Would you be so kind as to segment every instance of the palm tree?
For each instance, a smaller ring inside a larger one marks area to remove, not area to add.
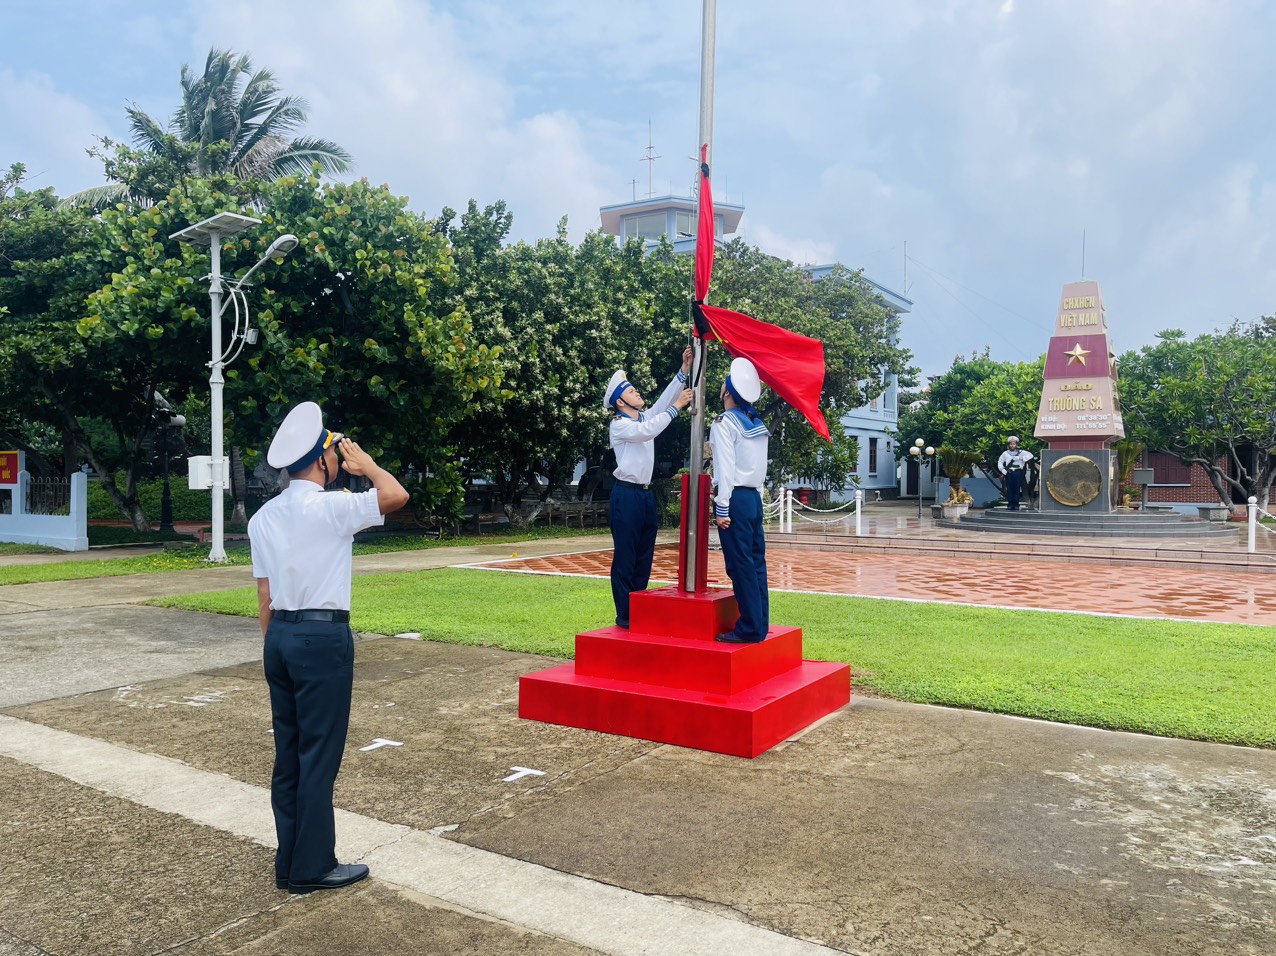
[[[166,128],[136,105],[127,108],[134,144],[144,152],[172,163],[178,172],[202,176],[229,174],[241,180],[264,179],[295,173],[308,173],[316,161],[324,173],[342,173],[350,169],[351,155],[332,141],[292,135],[306,123],[308,104],[300,97],[283,95],[270,69],[253,70],[250,56],[212,48],[201,74],[195,74],[187,64],[181,70],[182,101]],[[127,183],[115,182],[70,196],[66,202],[100,209],[126,198],[139,198]]]

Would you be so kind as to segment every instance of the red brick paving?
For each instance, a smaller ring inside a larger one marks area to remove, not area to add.
[[[1090,563],[1080,564],[1019,559],[966,562],[958,554],[947,560],[912,556],[813,551],[769,547],[767,556],[770,585],[773,589],[1048,610],[1093,612],[1144,617],[1276,625],[1276,576],[1250,572],[1190,570],[1164,567],[1131,569]],[[611,550],[486,563],[480,567],[514,571],[608,577]],[[652,581],[672,582],[677,576],[677,550],[675,545],[657,546]],[[720,552],[710,552],[708,574],[711,583],[729,584]]]

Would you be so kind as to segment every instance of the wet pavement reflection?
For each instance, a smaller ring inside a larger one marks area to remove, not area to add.
[[[779,547],[778,535],[768,540],[768,578],[772,589],[979,605],[1269,625],[1276,625],[1276,573],[1222,568],[1203,570],[1152,565],[1124,566],[1086,561],[1044,560],[1018,557],[966,559],[958,551],[943,556],[807,550]],[[511,571],[608,577],[611,558],[610,550],[494,562],[477,566]],[[656,552],[652,581],[671,582],[677,578],[677,545],[659,545]],[[708,573],[711,585],[729,585],[720,552],[710,551]],[[1025,544],[1020,541],[1007,543],[1008,552]]]

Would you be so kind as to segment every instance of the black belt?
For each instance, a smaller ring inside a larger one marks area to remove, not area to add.
[[[272,618],[290,623],[297,623],[305,621],[319,621],[337,623],[348,623],[350,619],[349,611],[343,610],[321,609],[304,609],[300,610],[275,610]]]
[[[616,479],[616,484],[621,486],[643,490],[649,490],[650,486],[649,484],[644,484],[623,480]]]

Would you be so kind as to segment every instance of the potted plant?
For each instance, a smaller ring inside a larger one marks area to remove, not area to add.
[[[968,511],[973,502],[972,496],[961,488],[959,484],[955,483],[950,488],[950,496],[942,505],[943,518],[951,520],[958,519]]]
[[[944,473],[950,480],[950,497],[942,506],[943,517],[947,519],[955,519],[966,513],[973,502],[972,496],[961,488],[961,479],[970,475],[973,467],[982,457],[981,453],[964,451],[948,446],[942,446],[935,452],[942,461]]]

